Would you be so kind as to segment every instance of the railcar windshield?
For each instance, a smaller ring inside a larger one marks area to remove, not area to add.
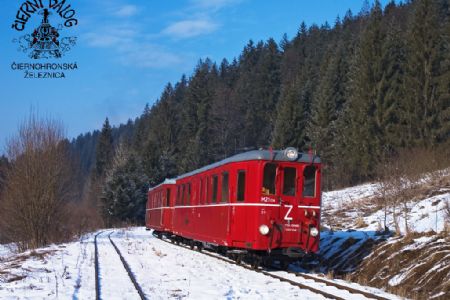
[[[304,181],[303,188],[303,196],[306,197],[315,197],[316,189],[316,166],[308,166],[304,168],[303,177],[303,183]]]
[[[283,180],[283,195],[290,196],[295,196],[296,190],[296,177],[297,171],[296,173],[296,168],[291,167],[287,167],[283,169],[284,173]]]
[[[277,165],[272,163],[266,163],[264,167],[263,182],[262,193],[268,195],[274,195],[275,193],[276,179],[276,173]]]

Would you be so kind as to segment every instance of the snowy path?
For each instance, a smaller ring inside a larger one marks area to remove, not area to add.
[[[132,283],[118,255],[109,240],[108,235],[111,232],[104,232],[99,235],[97,239],[99,258],[100,293],[100,299],[134,299],[138,300],[140,299],[135,288]]]
[[[326,299],[308,290],[301,289],[290,284],[221,260],[162,241],[154,237],[142,227],[125,230],[107,230],[98,236],[99,264],[101,299],[139,299],[139,295],[128,276],[119,257],[108,238],[110,231],[113,240],[129,265],[144,293],[148,299],[300,299]],[[62,245],[55,245],[37,250],[35,254],[26,253],[12,256],[0,262],[0,299],[95,299],[94,234],[90,234],[84,240]],[[321,290],[349,299],[363,299],[362,295],[350,294],[345,291],[336,291],[336,288],[314,283],[310,280],[305,280],[283,272],[278,273],[283,276],[291,277],[293,281],[314,284]],[[377,292],[355,285],[348,283],[356,288],[361,288],[373,292]],[[14,276],[20,276],[16,280]]]
[[[258,273],[191,251],[167,243],[157,239],[142,228],[129,232],[118,232],[112,236],[141,284],[145,293],[153,299],[183,298],[196,299],[291,299],[299,298],[306,299],[326,299],[307,290],[302,290],[287,283],[283,283]]]

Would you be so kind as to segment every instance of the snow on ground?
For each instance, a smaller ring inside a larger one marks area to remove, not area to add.
[[[150,299],[326,299],[308,290],[303,290],[259,273],[162,241],[154,237],[142,227],[125,230],[106,230],[98,236],[101,297],[105,299],[138,299],[138,296],[108,238],[109,232],[127,261],[146,295]],[[39,249],[11,256],[0,263],[0,299],[95,299],[94,246],[92,233],[82,240],[71,243]],[[346,299],[365,299],[360,295],[355,295],[321,284],[320,289],[342,296]],[[346,283],[355,287],[383,294],[380,290],[368,289],[361,286]],[[311,280],[295,279],[295,275],[292,280],[303,281],[308,284],[313,284]]]
[[[0,299],[92,299],[95,284],[94,279],[94,269],[93,265],[94,255],[92,239],[93,238],[89,237],[77,242],[59,245],[54,245],[47,247],[10,256],[0,263]]]
[[[323,225],[334,228],[356,229],[366,231],[376,231],[383,228],[385,213],[383,208],[378,207],[375,198],[381,194],[379,191],[381,185],[374,183],[369,183],[340,190],[323,193],[322,202],[324,218],[323,219]],[[429,231],[442,232],[449,221],[446,208],[450,203],[450,193],[448,188],[442,188],[435,191],[440,194],[417,200],[413,200],[407,203],[407,219],[409,231],[420,232],[427,232]],[[396,208],[396,218],[399,229],[402,234],[406,233],[405,221],[403,211],[403,207],[399,204]],[[389,206],[387,216],[387,225],[391,230],[395,230],[395,226],[393,208]]]
[[[412,235],[406,235],[407,231],[405,226],[404,203],[399,203],[395,208],[396,223],[392,205],[388,206],[386,223],[391,233],[383,232],[385,213],[383,205],[383,187],[376,183],[369,183],[340,190],[322,193],[322,224],[324,229],[321,233],[319,260],[299,264],[297,267],[315,271],[343,275],[347,278],[400,293],[409,297],[430,298],[443,294],[450,297],[446,283],[450,278],[450,256],[448,230],[450,222],[448,208],[450,204],[450,186],[449,169],[431,175],[424,176],[416,183],[410,183],[403,195],[410,194],[411,200],[406,202],[408,230]],[[395,235],[396,231],[402,235]]]
[[[322,204],[324,208],[331,209],[337,209],[350,202],[360,199],[365,198],[369,198],[374,197],[377,193],[379,188],[379,184],[373,183],[365,184],[334,191],[324,192],[322,198]]]
[[[325,299],[307,290],[302,290],[287,283],[283,283],[263,275],[223,261],[164,242],[155,238],[143,228],[137,228],[131,231],[122,231],[113,235],[114,241],[118,243],[119,248],[135,274],[138,282],[143,283],[143,291],[152,299],[184,298],[193,299],[292,299],[298,298],[305,299]]]

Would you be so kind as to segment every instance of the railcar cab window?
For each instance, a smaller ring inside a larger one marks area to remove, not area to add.
[[[237,199],[235,199],[239,202],[243,202],[244,201],[245,193],[245,174],[246,176],[245,170],[240,170],[238,171],[237,184]]]
[[[266,163],[264,167],[263,181],[262,194],[270,195],[274,195],[275,193],[276,173],[277,165],[272,163]]]
[[[287,167],[283,169],[284,174],[283,175],[283,194],[287,196],[295,196],[296,188],[296,169],[297,168]]]
[[[303,196],[306,197],[315,197],[316,177],[316,167],[314,166],[308,166],[304,168],[303,177],[303,183],[304,181],[303,188]]]
[[[229,198],[229,173],[227,172],[223,172],[222,175],[222,179],[221,198],[221,202],[228,202]]]

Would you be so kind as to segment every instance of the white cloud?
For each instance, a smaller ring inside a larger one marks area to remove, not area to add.
[[[133,5],[127,5],[120,7],[114,14],[115,16],[122,17],[129,17],[133,16],[137,14],[139,10],[137,6]]]
[[[126,25],[120,26],[114,26],[102,27],[97,31],[86,33],[83,37],[87,42],[89,46],[96,47],[112,47],[127,43],[132,41],[137,37],[136,29]]]
[[[179,55],[169,51],[165,48],[148,42],[142,34],[135,28],[131,25],[123,25],[106,26],[98,29],[98,31],[86,33],[82,38],[86,41],[87,45],[96,48],[111,48],[118,52],[118,61],[124,65],[145,68],[163,68],[182,64],[183,60]]]
[[[205,9],[212,9],[217,10],[228,5],[234,4],[239,2],[239,0],[192,0],[193,5],[196,7],[202,8]]]
[[[163,34],[171,36],[175,38],[188,38],[206,34],[208,34],[214,31],[218,28],[218,24],[215,23],[208,20],[202,19],[196,20],[187,20],[176,22],[172,24],[163,30]]]

